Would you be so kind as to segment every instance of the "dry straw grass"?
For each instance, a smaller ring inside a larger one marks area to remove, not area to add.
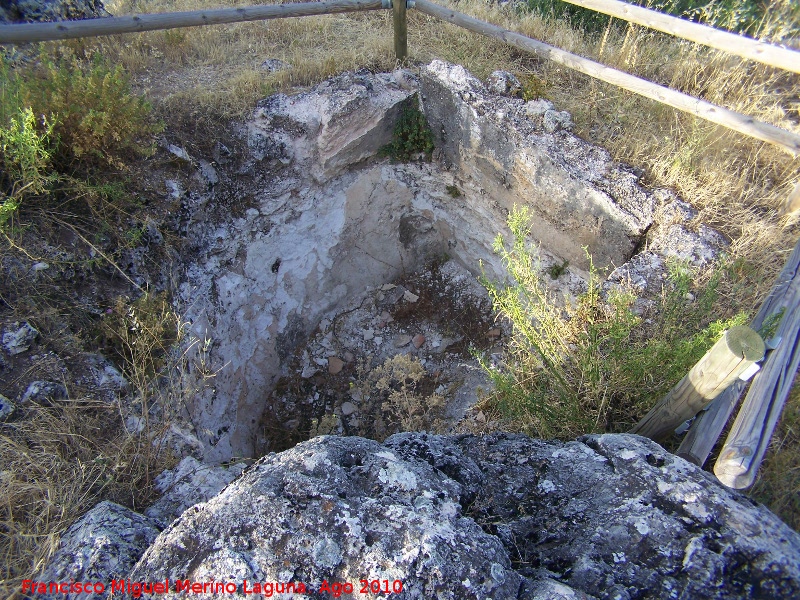
[[[115,402],[100,398],[93,391],[83,389],[77,380],[64,380],[69,397],[62,400],[28,401],[17,409],[22,413],[0,427],[0,593],[0,597],[18,598],[21,581],[34,576],[41,570],[58,547],[60,537],[75,520],[101,500],[111,500],[140,511],[154,499],[153,480],[158,473],[174,465],[175,460],[167,435],[182,400],[194,391],[181,388],[181,380],[189,365],[189,351],[178,355],[170,345],[181,332],[181,324],[166,302],[157,302],[145,297],[130,305],[122,303],[103,325],[125,367],[124,372],[129,383],[128,396]],[[53,337],[49,347],[57,350],[64,332],[54,327],[47,329],[44,317],[36,321],[44,338]],[[80,341],[74,338],[75,346],[66,350],[67,355],[80,351]],[[50,315],[54,325],[66,317]],[[198,340],[185,340],[190,349],[198,344]],[[42,290],[30,289],[26,293],[36,297]]]
[[[573,114],[578,134],[607,148],[614,158],[644,168],[648,184],[671,187],[700,210],[701,220],[719,229],[732,240],[730,251],[743,279],[728,290],[725,305],[718,307],[719,317],[758,305],[797,239],[798,215],[781,216],[779,210],[800,175],[800,164],[778,149],[736,134],[489,40],[413,12],[409,12],[409,52],[414,65],[436,58],[458,62],[482,78],[497,68],[535,79],[545,96]],[[358,68],[386,70],[394,67],[390,11],[185,29],[71,42],[75,45],[100,45],[106,56],[130,70],[138,90],[148,95],[168,127],[168,134],[178,136],[182,127],[214,137],[216,128],[246,114],[259,99],[275,91],[287,91],[318,82],[335,73]],[[3,534],[0,561],[6,566],[1,575],[7,584],[40,568],[69,522],[115,484],[114,496],[126,496],[130,505],[142,480],[142,463],[133,459],[144,447],[103,433],[120,429],[118,417],[88,401],[76,400],[55,411],[35,408],[31,419],[0,439],[3,484],[0,493]],[[587,35],[563,23],[473,0],[456,3],[458,10],[800,133],[800,78],[636,27],[610,27],[603,34]],[[797,528],[797,460],[800,444],[795,417],[785,418],[775,450],[770,456],[757,492]],[[110,0],[106,6],[114,15],[219,7],[221,3],[201,0]],[[267,57],[290,62],[292,70],[270,74],[260,66]],[[788,0],[774,3],[771,13],[778,24]],[[796,416],[800,402],[795,393],[786,412]]]
[[[0,544],[0,592],[5,597],[11,596],[21,579],[40,570],[57,547],[60,536],[77,516],[89,509],[102,498],[109,498],[123,503],[136,505],[148,493],[140,488],[146,481],[145,472],[148,452],[138,444],[136,437],[119,433],[122,426],[117,408],[86,398],[70,400],[57,407],[34,405],[25,418],[3,428],[0,438],[0,459],[3,465],[0,493],[0,526],[4,532]]]

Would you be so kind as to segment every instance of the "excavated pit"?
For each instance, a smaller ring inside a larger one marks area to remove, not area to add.
[[[490,90],[462,68],[435,60],[417,77],[405,70],[390,74],[346,73],[297,96],[276,95],[262,102],[246,126],[247,157],[222,171],[206,197],[192,200],[189,235],[193,252],[178,296],[195,336],[203,341],[203,364],[217,366],[213,382],[186,406],[208,462],[257,455],[308,435],[308,424],[330,411],[345,417],[338,430],[358,433],[358,394],[352,392],[366,361],[376,365],[396,354],[409,354],[426,362],[422,385],[447,397],[449,418],[456,418],[484,382],[468,352],[469,345],[491,351],[501,341],[486,300],[475,280],[482,266],[489,278],[502,279],[504,270],[492,250],[493,239],[506,231],[506,216],[515,205],[528,206],[534,216],[531,242],[540,245],[543,265],[570,263],[556,284],[570,294],[579,291],[587,270],[586,247],[600,269],[625,264],[653,221],[658,199],[638,185],[635,173],[612,162],[606,152],[571,134],[569,114],[558,112],[546,101],[528,102]],[[394,164],[379,152],[390,141],[403,102],[417,94],[432,131],[436,148],[433,161]],[[210,209],[226,184],[247,200],[232,214]]]

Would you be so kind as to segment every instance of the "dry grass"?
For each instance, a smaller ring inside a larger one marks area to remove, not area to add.
[[[274,92],[313,84],[342,71],[363,68],[386,70],[394,66],[390,13],[382,11],[297,19],[287,19],[200,28],[179,29],[103,39],[104,50],[137,76],[139,88],[158,101],[158,107],[169,121],[202,118],[220,121],[243,116],[259,100]],[[192,10],[208,7],[220,7],[220,3],[197,0],[179,0],[175,2],[117,0],[106,5],[115,14]],[[271,73],[261,66],[267,58],[279,59],[292,65],[292,70]],[[224,2],[224,6],[247,5],[252,2]]]
[[[140,511],[154,499],[153,480],[156,475],[176,462],[165,435],[180,405],[181,394],[191,394],[191,390],[182,390],[177,380],[188,361],[188,354],[176,355],[171,346],[180,331],[180,324],[166,302],[143,299],[131,304],[120,302],[98,327],[107,341],[106,355],[116,354],[130,387],[127,396],[112,402],[94,387],[87,387],[85,374],[68,367],[60,377],[68,393],[67,399],[32,401],[17,406],[17,413],[7,422],[0,423],[0,597],[19,597],[20,581],[39,572],[57,548],[62,534],[75,520],[101,500],[111,500]],[[48,373],[51,380],[62,358],[68,365],[93,339],[88,321],[74,320],[69,314],[83,308],[70,305],[68,294],[54,286],[20,277],[13,297],[5,295],[17,315],[32,315],[48,353],[42,354],[23,373],[15,372],[19,381],[3,381],[12,387]],[[16,250],[3,246],[0,250],[4,259],[14,256]],[[42,363],[48,359],[55,363],[49,371]]]
[[[20,409],[23,414],[0,426],[0,539],[0,597],[14,597],[22,579],[29,578],[41,570],[58,546],[60,537],[77,518],[102,500],[111,500],[141,512],[154,498],[153,480],[157,474],[175,465],[176,457],[170,430],[186,400],[199,391],[196,386],[187,386],[186,373],[206,368],[204,341],[185,336],[182,323],[162,297],[145,296],[132,303],[120,301],[101,327],[107,340],[106,353],[120,360],[130,388],[127,395],[116,402],[100,399],[74,382],[69,387],[70,399],[41,403],[30,402]],[[175,349],[178,338],[184,351]],[[213,379],[215,372],[209,372],[205,379]],[[199,387],[209,383],[201,378]]]
[[[409,51],[416,64],[439,58],[462,64],[481,78],[496,69],[507,69],[523,77],[533,75],[541,84],[545,96],[572,113],[579,135],[606,147],[614,158],[644,168],[648,184],[671,187],[700,210],[702,219],[731,238],[730,254],[740,267],[741,281],[729,289],[718,317],[743,309],[752,310],[765,294],[798,236],[798,215],[780,216],[779,210],[800,175],[800,164],[778,149],[736,134],[489,40],[413,12],[409,12]],[[312,85],[335,73],[356,68],[387,70],[394,67],[390,11],[175,30],[74,42],[70,45],[100,45],[106,55],[130,71],[138,89],[150,97],[168,127],[167,135],[180,137],[182,130],[214,137],[216,128],[245,115],[257,100],[271,93]],[[141,488],[143,463],[132,459],[145,448],[136,438],[114,437],[106,432],[121,430],[118,416],[88,400],[76,400],[58,408],[36,407],[26,424],[7,428],[0,437],[2,545],[0,552],[5,583],[38,570],[73,517],[92,505],[100,496],[125,497],[130,505]],[[800,133],[800,78],[634,27],[609,29],[604,34],[588,36],[564,23],[521,14],[476,0],[463,0],[457,9],[586,56]],[[798,528],[798,451],[797,417],[800,395],[794,392],[755,493]],[[113,14],[176,11],[221,5],[203,0],[110,0],[106,5]],[[270,74],[260,65],[270,57],[291,63],[293,69]]]
[[[152,455],[139,437],[126,434],[117,408],[89,398],[77,398],[52,406],[37,405],[30,408],[26,417],[3,427],[0,437],[0,459],[3,465],[0,493],[0,528],[3,532],[0,548],[0,595],[9,598],[21,579],[39,571],[58,546],[60,536],[75,519],[103,498],[140,507],[152,491],[147,473],[155,465],[147,463]]]

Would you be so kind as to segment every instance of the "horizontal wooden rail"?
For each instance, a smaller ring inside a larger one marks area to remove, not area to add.
[[[677,451],[678,455],[702,467],[719,438],[748,382],[739,379],[714,400],[707,410],[698,415]],[[780,318],[785,296],[790,284],[800,269],[800,239],[794,249],[768,295],[762,303],[758,312],[751,322],[750,327],[757,331],[761,331],[765,323]],[[760,378],[762,374],[757,374],[755,378]]]
[[[101,18],[73,21],[4,25],[0,26],[0,44],[35,42],[107,35],[240,22],[373,10],[385,8],[381,0],[330,0],[321,2],[311,2],[253,6],[235,8]]]
[[[800,52],[795,51],[711,27],[617,0],[562,0],[569,3],[599,12],[701,44],[728,52],[732,54],[800,74]]]
[[[419,11],[488,37],[500,40],[513,46],[561,64],[569,68],[688,113],[760,140],[779,146],[795,156],[800,154],[800,135],[794,133],[677,91],[604,65],[472,17],[426,0],[416,0],[415,7]]]

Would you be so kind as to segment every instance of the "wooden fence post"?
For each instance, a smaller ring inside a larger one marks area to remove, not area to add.
[[[753,484],[760,464],[767,450],[773,433],[792,385],[800,360],[800,271],[796,268],[794,276],[776,307],[784,309],[775,336],[779,341],[776,349],[771,352],[750,388],[714,467],[714,473],[723,484],[738,489],[746,488]]]
[[[744,381],[738,380],[713,401],[706,411],[698,415],[677,451],[677,455],[698,465],[703,466],[727,423],[746,385]],[[797,277],[800,270],[800,239],[791,254],[769,293],[762,303],[758,312],[751,322],[749,327],[760,332],[766,323],[779,317],[785,306],[785,297],[793,280]]]
[[[407,0],[392,0],[393,8],[394,44],[395,52],[397,61],[401,63],[405,61],[407,57]]]
[[[762,359],[765,352],[765,345],[758,333],[746,326],[735,326],[725,332],[723,336],[673,389],[655,406],[645,416],[630,432],[659,441],[663,440],[682,423],[695,415],[704,408],[754,363]]]

